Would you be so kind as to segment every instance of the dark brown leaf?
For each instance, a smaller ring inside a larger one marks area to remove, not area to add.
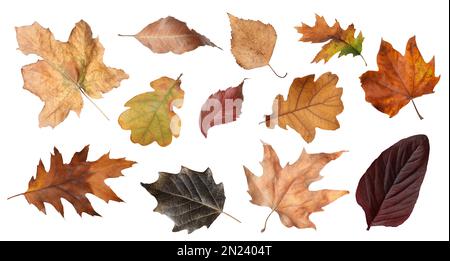
[[[401,140],[386,150],[374,161],[360,180],[357,188],[356,195],[357,202],[365,211],[368,230],[373,226],[388,226],[395,227],[400,225],[407,220],[412,212],[419,195],[420,188],[426,172],[429,155],[429,142],[427,136],[423,135],[417,135]]]
[[[212,176],[212,172],[209,168],[202,172],[193,171],[183,166],[178,174],[173,174],[162,172],[159,173],[159,179],[155,182],[151,184],[140,183],[144,188],[157,199],[158,204],[154,211],[168,216],[176,223],[172,232],[177,232],[186,229],[190,233],[204,226],[209,227],[221,213],[227,214],[223,210],[225,199],[224,188],[222,183],[216,184]]]

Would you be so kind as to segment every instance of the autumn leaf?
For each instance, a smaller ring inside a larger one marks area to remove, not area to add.
[[[55,148],[51,158],[50,168],[48,172],[46,171],[42,161],[38,162],[36,178],[32,177],[27,191],[12,197],[23,195],[29,203],[34,205],[41,211],[46,213],[46,209],[44,203],[49,203],[64,217],[64,209],[60,199],[65,199],[73,205],[76,211],[81,216],[82,212],[92,215],[99,215],[93,208],[90,202],[86,196],[87,193],[93,194],[106,202],[112,201],[123,202],[104,182],[105,179],[112,178],[116,178],[122,176],[121,171],[132,166],[135,162],[122,159],[110,159],[109,153],[104,155],[97,160],[92,162],[87,161],[89,146],[86,146],[82,151],[75,153],[69,164],[64,164],[62,156],[59,151]]]
[[[241,222],[223,211],[225,200],[224,188],[222,183],[216,184],[213,178],[211,170],[209,168],[202,172],[193,171],[183,166],[178,174],[173,174],[160,172],[158,180],[154,183],[148,184],[140,183],[146,190],[157,199],[158,204],[154,211],[169,216],[175,224],[172,232],[177,232],[186,229],[190,233],[204,226],[208,228],[221,213],[225,214],[239,222]]]
[[[210,128],[214,126],[229,123],[237,120],[237,119],[241,113],[241,109],[243,100],[244,99],[242,91],[244,80],[238,86],[234,87],[230,87],[225,90],[220,90],[209,97],[204,104],[201,111],[200,116],[200,128],[203,135],[207,138],[207,133]]]
[[[434,56],[427,64],[424,60],[417,46],[415,36],[409,39],[404,56],[394,49],[390,43],[382,40],[379,52],[378,53],[377,60],[379,71],[368,71],[360,77],[361,83],[366,95],[365,97],[366,101],[371,103],[376,109],[392,117],[396,115],[403,107],[411,101],[420,119],[423,119],[416,106],[413,99],[423,95],[432,93],[441,76],[435,77],[435,60]]]
[[[282,169],[277,154],[270,145],[264,144],[264,158],[261,163],[263,168],[263,175],[259,177],[255,175],[244,166],[244,169],[247,180],[249,190],[248,191],[252,198],[251,202],[256,205],[271,207],[271,211],[266,220],[262,233],[266,228],[268,219],[273,212],[278,212],[281,221],[285,226],[290,227],[294,226],[298,228],[315,228],[315,225],[309,219],[309,215],[315,212],[322,211],[324,206],[349,193],[348,191],[323,189],[325,190],[309,191],[309,185],[313,182],[321,179],[320,172],[324,166],[341,155],[343,151],[332,153],[328,153],[308,154],[304,149],[298,160],[292,164],[288,164]]]
[[[163,53],[172,52],[176,54],[182,54],[186,52],[191,51],[201,46],[210,46],[220,48],[210,41],[209,39],[193,30],[188,28],[185,22],[180,21],[173,17],[169,16],[152,23],[147,26],[136,35],[123,35],[119,34],[119,36],[129,36],[134,37],[145,46],[156,53]]]
[[[123,79],[127,79],[128,75],[122,70],[107,67],[103,62],[104,49],[97,38],[92,38],[92,31],[87,23],[81,20],[73,29],[67,42],[62,42],[55,40],[52,33],[37,23],[27,26],[17,27],[16,31],[19,48],[24,54],[35,54],[43,58],[35,63],[27,65],[22,68],[25,89],[38,96],[45,104],[39,116],[39,126],[44,127],[48,126],[55,127],[67,117],[70,111],[74,111],[79,115],[83,106],[82,94],[98,108],[90,98],[101,98],[103,93],[109,92],[113,88],[118,87]]]
[[[247,20],[241,19],[229,14],[228,14],[232,31],[231,32],[231,50],[238,64],[243,68],[248,70],[268,65],[274,74],[281,78],[287,77],[285,76],[280,76],[276,73],[269,63],[276,43],[277,35],[275,30],[272,25],[263,23],[259,21]]]
[[[368,229],[373,226],[386,226],[395,227],[400,225],[408,219],[414,209],[426,171],[429,155],[429,142],[427,136],[423,135],[417,135],[401,140],[384,151],[381,154],[371,165],[360,179],[356,193],[356,200],[365,212]]]
[[[284,129],[289,126],[298,132],[302,136],[305,141],[310,142],[315,138],[315,127],[327,130],[334,130],[338,129],[340,125],[335,117],[342,112],[344,108],[341,100],[342,92],[342,88],[337,88],[338,77],[328,72],[322,75],[314,82],[315,75],[310,75],[300,78],[295,78],[290,87],[288,96],[286,101],[281,94],[275,98],[273,106],[273,115],[267,115],[265,120],[266,126],[272,128],[277,124]]]
[[[327,42],[316,56],[312,62],[319,63],[322,59],[326,64],[335,54],[339,53],[339,57],[350,54],[354,56],[361,56],[367,66],[367,64],[361,53],[362,51],[362,45],[364,38],[360,32],[356,38],[354,37],[355,29],[353,24],[349,25],[344,31],[337,19],[332,27],[329,26],[325,20],[324,17],[316,15],[316,22],[313,27],[309,26],[304,23],[300,26],[296,28],[298,32],[302,34],[302,38],[298,41],[317,43],[323,43]]]
[[[134,97],[124,105],[130,108],[120,115],[118,121],[123,130],[131,130],[131,141],[143,145],[147,145],[155,141],[161,146],[166,146],[170,144],[173,136],[178,138],[181,125],[179,117],[173,111],[173,107],[181,108],[184,97],[184,91],[180,88],[181,82],[180,78],[181,74],[176,80],[166,77],[162,77],[150,83],[154,91],[140,94]]]

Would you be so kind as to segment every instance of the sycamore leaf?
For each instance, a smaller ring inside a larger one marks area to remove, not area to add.
[[[379,71],[368,71],[360,77],[361,83],[366,95],[365,100],[369,102],[378,110],[392,117],[396,115],[403,107],[411,101],[420,119],[424,119],[418,111],[413,99],[423,95],[433,93],[434,88],[440,79],[440,76],[435,77],[435,61],[434,56],[427,64],[424,60],[417,46],[415,36],[409,39],[404,56],[394,49],[390,43],[382,40],[378,54],[377,60]]]
[[[157,199],[158,204],[154,211],[169,216],[175,224],[172,232],[177,232],[186,229],[190,233],[204,226],[209,227],[222,212],[239,222],[241,222],[223,211],[225,200],[224,188],[222,183],[216,184],[213,178],[211,170],[209,168],[202,172],[193,171],[183,166],[178,174],[173,174],[160,172],[158,180],[154,183],[148,184],[140,183],[146,190]]]
[[[85,194],[90,193],[102,199],[106,202],[112,201],[123,202],[104,182],[105,179],[112,178],[116,178],[122,176],[121,171],[132,166],[136,162],[125,160],[124,158],[116,159],[109,158],[109,153],[104,155],[96,161],[88,162],[87,159],[89,148],[87,145],[82,151],[75,153],[69,164],[64,164],[62,156],[56,148],[51,156],[51,162],[49,172],[46,171],[42,161],[38,162],[36,178],[32,177],[29,183],[29,187],[27,191],[16,196],[23,195],[29,203],[34,205],[41,211],[46,213],[45,202],[50,204],[64,217],[64,209],[61,200],[63,198],[72,204],[80,217],[83,212],[92,215],[99,215],[93,208]]]
[[[185,22],[180,21],[173,17],[169,16],[152,23],[147,26],[136,35],[118,35],[121,36],[130,36],[134,37],[145,46],[156,53],[163,53],[172,52],[176,54],[182,54],[186,52],[191,51],[201,46],[210,46],[220,48],[210,41],[209,39],[193,30],[188,28]]]
[[[338,81],[337,76],[328,72],[322,75],[314,82],[315,75],[310,75],[300,78],[295,78],[290,87],[288,96],[286,101],[281,94],[275,98],[273,106],[273,114],[266,116],[266,126],[272,128],[277,124],[285,130],[288,125],[295,130],[309,143],[315,138],[315,127],[327,130],[334,130],[338,129],[340,125],[335,117],[342,112],[344,108],[341,100],[342,92],[342,88],[335,87]]]
[[[107,67],[103,62],[104,49],[97,38],[92,38],[92,32],[87,22],[79,21],[73,29],[67,42],[62,42],[55,40],[52,33],[37,23],[27,26],[17,27],[16,31],[19,48],[24,54],[35,54],[43,58],[35,63],[27,65],[22,68],[25,89],[38,96],[45,104],[39,116],[39,126],[44,127],[48,126],[55,127],[67,117],[70,111],[74,111],[79,115],[83,106],[82,93],[90,102],[92,98],[101,98],[103,93],[109,92],[113,88],[118,87],[121,81],[129,76],[122,70]]]
[[[204,104],[201,111],[200,116],[200,128],[203,135],[207,138],[207,133],[210,128],[214,126],[229,123],[237,120],[237,119],[241,113],[241,109],[243,100],[244,99],[242,91],[244,80],[236,87],[230,87],[225,90],[220,90],[209,97]]]
[[[180,78],[181,74],[176,80],[166,77],[162,77],[149,83],[154,91],[140,94],[134,97],[124,105],[130,108],[120,115],[118,121],[123,130],[131,130],[131,141],[143,145],[147,145],[155,141],[161,146],[166,146],[170,144],[172,140],[172,136],[178,137],[181,124],[179,117],[173,111],[173,106],[181,108],[184,97],[184,91],[180,88],[181,82]]]
[[[328,42],[323,46],[321,51],[317,54],[313,61],[317,63],[324,59],[325,63],[332,58],[335,54],[339,53],[339,57],[350,54],[354,56],[361,56],[367,66],[367,64],[361,53],[362,51],[362,45],[364,38],[360,32],[356,38],[354,37],[355,31],[354,25],[352,24],[345,30],[342,29],[338,21],[336,20],[334,25],[330,27],[325,20],[324,17],[316,15],[316,24],[312,27],[302,23],[302,25],[296,28],[298,32],[302,34],[301,42],[323,43]]]
[[[412,212],[419,195],[420,190],[426,171],[428,162],[430,147],[427,136],[423,135],[416,135],[401,140],[387,149],[373,162],[359,181],[356,193],[356,198],[358,203],[364,210],[368,227],[367,231],[373,226],[386,226],[395,227],[400,225],[408,219]]]
[[[269,63],[276,43],[277,35],[275,30],[272,25],[263,23],[259,21],[241,19],[229,14],[228,14],[232,31],[231,32],[231,50],[238,64],[243,68],[248,70],[268,65],[272,71],[280,78],[283,78],[287,75],[279,76],[273,69]]]
[[[321,179],[320,172],[324,166],[341,155],[343,151],[332,153],[328,153],[308,154],[304,149],[298,160],[292,164],[288,164],[282,169],[277,154],[270,145],[264,144],[264,158],[261,163],[263,168],[263,175],[259,177],[255,175],[244,166],[244,169],[249,189],[248,192],[252,198],[251,202],[256,205],[269,207],[272,210],[267,218],[262,233],[265,230],[268,219],[273,212],[278,212],[281,221],[285,226],[290,227],[294,226],[298,228],[315,228],[315,225],[309,219],[310,214],[323,210],[322,208],[339,198],[349,193],[348,191],[323,189],[325,190],[310,191],[308,186],[312,183]]]

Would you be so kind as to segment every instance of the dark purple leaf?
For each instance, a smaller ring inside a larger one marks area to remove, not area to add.
[[[373,226],[388,226],[395,227],[400,225],[407,220],[412,212],[418,197],[420,189],[422,183],[426,172],[429,155],[429,142],[427,136],[423,135],[417,135],[401,140],[386,150],[374,161],[361,178],[358,185],[356,193],[356,199],[358,203],[365,211],[368,230]]]

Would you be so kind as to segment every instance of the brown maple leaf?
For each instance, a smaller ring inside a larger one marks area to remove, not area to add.
[[[416,106],[413,99],[423,95],[432,93],[441,76],[435,77],[435,60],[434,56],[427,64],[424,60],[417,46],[415,37],[411,37],[407,44],[404,56],[394,49],[390,43],[382,40],[378,54],[377,60],[379,71],[368,71],[360,77],[361,83],[366,95],[366,101],[371,103],[375,108],[391,117],[395,116],[399,111],[402,108],[411,101],[420,119],[423,119]]]
[[[61,200],[63,198],[70,202],[81,217],[82,212],[92,215],[99,215],[93,208],[85,194],[90,193],[102,199],[106,202],[112,201],[123,202],[104,182],[105,179],[112,178],[116,178],[122,176],[121,171],[132,166],[136,162],[125,160],[124,158],[116,159],[109,158],[109,153],[104,155],[96,161],[90,162],[87,161],[89,146],[86,146],[82,151],[75,153],[69,164],[64,164],[62,156],[59,151],[55,148],[54,153],[51,157],[50,170],[46,171],[42,161],[38,162],[36,178],[32,177],[29,183],[29,187],[27,191],[9,198],[10,199],[17,196],[23,195],[29,203],[34,205],[41,211],[46,213],[44,202],[49,203],[64,217],[64,209]]]
[[[333,26],[329,26],[323,16],[316,15],[316,22],[314,26],[309,26],[304,23],[300,26],[296,28],[298,32],[302,34],[302,38],[299,40],[304,42],[321,43],[328,42],[323,46],[321,50],[312,61],[317,63],[322,60],[326,63],[337,53],[339,53],[339,57],[350,54],[354,56],[360,55],[366,65],[368,65],[361,53],[362,51],[362,45],[364,38],[360,32],[356,38],[354,37],[355,29],[353,24],[349,25],[345,30],[341,28],[340,23],[336,20]]]
[[[244,166],[244,169],[249,189],[248,192],[252,198],[251,202],[257,205],[270,207],[272,210],[266,220],[262,233],[265,230],[268,219],[273,212],[277,212],[283,224],[288,227],[294,226],[298,228],[315,228],[315,225],[309,219],[309,215],[314,212],[322,211],[322,207],[349,193],[348,191],[323,189],[325,190],[309,191],[309,185],[313,182],[321,179],[320,172],[323,167],[332,160],[337,158],[344,152],[308,154],[304,149],[299,159],[292,164],[288,164],[282,169],[277,154],[270,145],[264,144],[264,158],[261,163],[263,168],[263,175],[259,177],[255,175]]]
[[[22,68],[25,89],[38,96],[45,104],[39,116],[39,127],[49,126],[55,127],[67,117],[70,111],[74,111],[79,115],[83,106],[82,94],[93,103],[90,98],[101,98],[103,94],[118,86],[123,79],[127,79],[128,75],[122,70],[107,67],[103,62],[104,49],[97,38],[92,38],[92,32],[87,22],[79,21],[73,29],[67,42],[61,42],[55,39],[50,31],[37,23],[27,26],[17,27],[16,31],[19,48],[24,54],[35,54],[43,58],[35,63],[27,65]]]

